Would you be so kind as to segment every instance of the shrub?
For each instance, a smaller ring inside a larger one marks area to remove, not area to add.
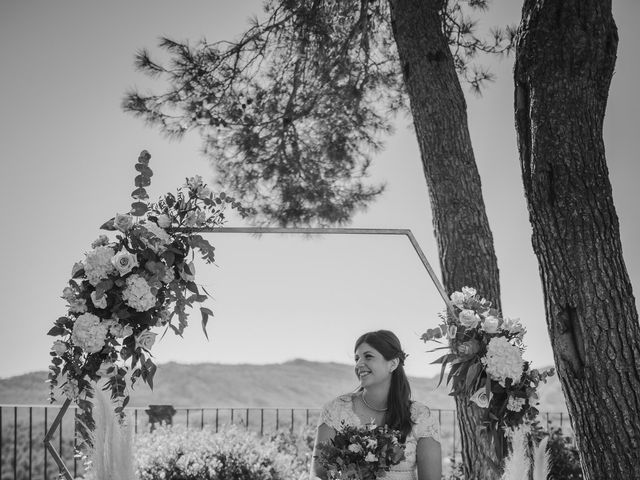
[[[299,460],[284,440],[279,443],[235,427],[230,427],[216,434],[212,429],[188,430],[182,427],[160,427],[151,433],[139,435],[136,439],[136,447],[135,451],[138,479],[143,480],[272,480],[297,479],[304,475],[306,462]]]
[[[578,450],[572,443],[571,438],[563,435],[561,428],[550,429],[549,436],[548,448],[550,459],[550,478],[556,480],[582,480],[583,476],[580,463]]]

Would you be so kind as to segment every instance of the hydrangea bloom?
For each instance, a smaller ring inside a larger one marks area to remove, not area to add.
[[[86,276],[91,285],[95,286],[102,280],[106,278],[110,273],[114,272],[114,267],[110,260],[114,255],[113,249],[107,246],[99,246],[87,254],[84,264]]]
[[[89,312],[79,316],[73,325],[72,340],[75,345],[81,347],[89,353],[94,353],[98,352],[103,348],[108,330],[108,327],[102,323],[99,317]]]
[[[513,345],[504,337],[494,337],[489,342],[487,346],[487,354],[481,360],[485,366],[487,374],[494,380],[498,381],[504,387],[507,378],[511,378],[513,383],[517,383],[523,375],[524,362],[521,351],[517,346]]]
[[[152,292],[150,286],[144,278],[137,274],[133,274],[127,278],[126,285],[127,285],[122,294],[122,296],[126,304],[137,311],[144,312],[155,306],[156,302],[156,297]]]

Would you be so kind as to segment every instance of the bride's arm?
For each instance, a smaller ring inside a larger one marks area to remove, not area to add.
[[[318,477],[322,479],[326,479],[326,473],[322,467],[315,461],[315,457],[317,453],[317,446],[321,443],[327,442],[334,438],[336,431],[324,423],[321,423],[317,429],[312,458],[311,461],[311,478]]]
[[[417,457],[418,480],[440,480],[442,473],[442,464],[441,443],[432,438],[426,437],[418,440],[416,453]]]

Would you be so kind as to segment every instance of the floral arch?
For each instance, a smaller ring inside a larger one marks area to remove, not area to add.
[[[498,436],[507,427],[516,427],[535,417],[538,412],[534,405],[538,384],[553,373],[534,370],[522,358],[524,329],[517,320],[505,319],[472,289],[467,287],[449,297],[411,231],[406,229],[344,228],[295,228],[223,227],[226,208],[236,209],[243,217],[249,212],[237,202],[224,194],[215,195],[198,176],[191,178],[174,194],[168,193],[152,204],[146,190],[153,172],[149,167],[150,154],[143,150],[136,164],[135,190],[129,214],[119,214],[102,225],[101,229],[115,233],[115,241],[103,234],[94,241],[84,259],[73,266],[69,283],[62,296],[68,303],[68,313],[58,318],[47,334],[60,338],[52,345],[49,378],[53,403],[55,387],[61,386],[66,397],[61,409],[44,438],[45,445],[65,478],[71,480],[71,475],[51,441],[71,403],[75,401],[81,409],[81,433],[86,438],[93,425],[91,413],[94,384],[102,380],[116,405],[115,412],[123,418],[128,401],[128,381],[132,386],[140,379],[152,388],[156,366],[149,355],[157,335],[152,329],[161,328],[181,335],[187,325],[187,310],[207,300],[209,293],[196,283],[193,259],[197,251],[208,264],[214,261],[215,249],[201,233],[332,235],[393,235],[407,238],[446,305],[439,327],[427,331],[422,337],[424,342],[446,340],[446,344],[434,350],[446,349],[447,353],[432,363],[442,363],[441,382],[447,366],[451,365],[447,381],[452,383],[452,395],[462,395],[487,412],[487,428]],[[199,306],[204,334],[212,310]]]

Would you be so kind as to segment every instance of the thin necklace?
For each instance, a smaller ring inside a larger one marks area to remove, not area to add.
[[[365,406],[374,411],[379,412],[386,412],[387,410],[387,408],[380,409],[378,408],[373,407],[366,402],[365,392],[363,391],[361,396],[362,400],[365,405]]]

